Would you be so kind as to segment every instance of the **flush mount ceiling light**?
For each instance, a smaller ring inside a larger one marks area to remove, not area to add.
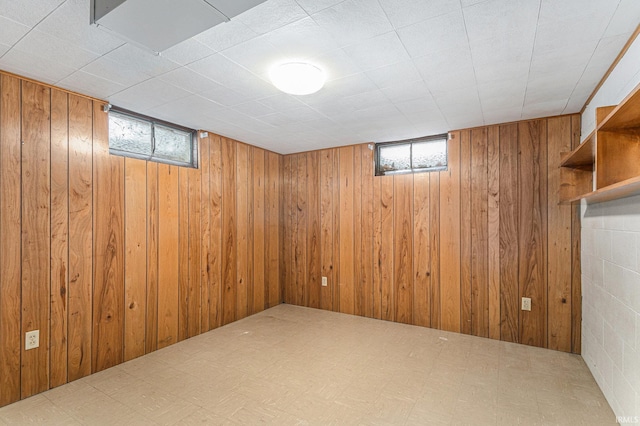
[[[308,63],[298,62],[291,62],[278,65],[271,69],[270,74],[270,78],[275,87],[286,93],[294,95],[308,95],[316,92],[323,87],[325,80],[324,72],[319,68]]]

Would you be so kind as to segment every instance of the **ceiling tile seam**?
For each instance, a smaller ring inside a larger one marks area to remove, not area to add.
[[[538,15],[536,19],[536,28],[533,40],[530,57],[529,66],[527,72],[526,84],[525,91],[522,103],[520,118],[522,118],[529,89],[529,81],[531,74],[531,70],[533,62],[533,52],[535,48],[536,40],[538,35],[538,31],[541,11],[541,6],[542,0],[538,0]]]
[[[566,104],[563,109],[563,113],[565,113],[570,101],[587,69],[591,63],[597,49],[603,41],[603,37],[607,30],[611,24],[616,13],[620,7],[620,1],[618,1],[616,8],[612,14],[607,25],[604,29],[602,33],[600,34],[598,42],[593,51],[589,59],[586,63],[584,68],[580,76],[577,80],[570,94]]]
[[[440,106],[437,102],[430,88],[428,82],[424,78],[421,72],[417,71],[420,75],[421,79],[425,86],[427,91],[435,103],[436,106],[442,117],[446,118]],[[418,70],[418,68],[415,62],[415,58],[410,54],[404,42],[398,33],[399,28],[393,30],[393,31],[403,47],[404,50],[415,69]],[[382,92],[383,94],[390,102],[411,125],[415,126],[411,120],[407,116],[404,112],[399,110],[397,106],[389,97],[386,93]],[[382,7],[378,0],[378,4],[379,3],[388,21],[389,19],[386,10]],[[430,19],[435,18],[433,17],[426,19],[418,22],[423,22]],[[447,15],[444,13],[437,16]],[[378,67],[377,70],[384,67]],[[416,23],[409,25],[410,26],[416,24]],[[380,90],[383,89],[379,87],[379,91]],[[406,26],[401,28],[408,27]]]
[[[133,86],[128,86],[119,82],[97,75],[91,72],[85,70],[85,68],[107,55],[113,52],[126,44],[124,41],[123,43],[99,56],[94,59],[80,68],[76,70],[68,76],[65,77],[57,81],[59,82],[80,71],[81,71],[94,77],[100,78],[103,80],[123,86],[128,88]],[[116,92],[111,95],[112,96],[120,92]],[[122,89],[125,90],[127,89]]]
[[[314,12],[314,14],[317,13],[321,12],[328,9],[332,8],[347,1],[348,0],[342,0],[337,3],[327,7],[325,7]],[[295,1],[298,5],[301,8],[310,16],[306,9],[300,4],[298,0],[295,0]]]
[[[465,14],[465,10],[463,7],[462,9],[463,25],[469,49],[469,53],[471,57],[471,61],[473,70],[476,94],[478,98],[480,105],[480,109],[482,116],[482,123],[486,124],[487,120],[485,118],[485,112],[483,107],[481,98],[478,87],[478,81],[474,59],[468,32],[466,18]]]
[[[48,17],[52,14],[68,1],[69,0],[65,0],[56,7],[45,16],[28,30],[25,34],[12,45],[11,48],[1,55],[0,56],[0,60],[8,53],[12,50],[13,50],[14,46],[24,39],[26,37],[39,25]],[[21,23],[20,24],[28,27],[28,25]],[[46,33],[44,33],[48,35],[50,34]]]

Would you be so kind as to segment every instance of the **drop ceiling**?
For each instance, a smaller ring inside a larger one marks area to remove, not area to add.
[[[204,129],[284,154],[363,142],[396,140],[445,132],[449,130],[581,111],[579,110],[640,22],[640,0],[269,0],[223,24],[218,25],[161,53],[160,57],[89,25],[89,0],[0,0],[0,69],[106,100],[112,104],[193,128]],[[269,67],[287,60],[306,60],[323,68],[329,77],[325,87],[316,94],[296,97],[279,92],[268,82]]]

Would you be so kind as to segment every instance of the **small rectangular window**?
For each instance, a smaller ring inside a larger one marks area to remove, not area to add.
[[[197,168],[197,150],[196,131],[131,112],[126,110],[111,108],[109,112],[109,145],[111,154],[136,158],[175,165]]]
[[[389,142],[376,144],[376,176],[395,174],[420,172],[427,171],[439,171],[447,169],[447,146],[448,134],[433,136],[395,142]]]

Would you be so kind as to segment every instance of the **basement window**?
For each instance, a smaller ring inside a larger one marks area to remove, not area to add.
[[[410,173],[423,172],[439,171],[447,169],[447,148],[448,134],[432,136],[395,142],[389,142],[376,144],[376,159],[375,163],[376,171],[376,176]]]
[[[197,168],[197,154],[196,131],[149,117],[121,109],[113,107],[109,111],[109,146],[111,154],[180,166]]]

